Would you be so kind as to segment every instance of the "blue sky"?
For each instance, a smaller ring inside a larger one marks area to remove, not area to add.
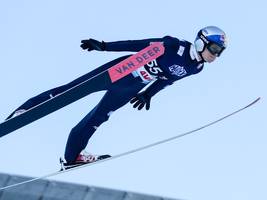
[[[127,105],[112,115],[111,119],[100,127],[91,140],[86,150],[93,153],[109,153],[113,155],[191,130],[222,116],[260,96],[262,100],[255,106],[219,124],[178,140],[122,158],[65,174],[51,179],[165,196],[194,200],[225,199],[232,200],[267,199],[265,190],[267,177],[266,146],[267,137],[266,112],[266,44],[266,3],[262,0],[248,1],[229,1],[217,2],[206,0],[197,2],[168,0],[164,1],[124,1],[120,0],[108,1],[99,0],[95,2],[85,1],[56,1],[10,0],[1,2],[0,11],[1,36],[0,61],[1,71],[0,75],[1,107],[0,119],[4,119],[11,111],[29,98],[43,91],[66,83],[108,61],[125,54],[125,52],[84,52],[79,47],[81,39],[91,38],[107,41],[161,37],[169,35],[188,40],[193,41],[198,30],[206,25],[216,25],[225,30],[229,40],[229,47],[215,63],[207,64],[200,74],[179,81],[153,98],[150,111],[136,111]],[[104,92],[100,92],[89,96],[20,130],[0,139],[0,172],[32,176],[39,176],[58,169],[58,158],[63,155],[66,141],[70,130],[100,99]]]

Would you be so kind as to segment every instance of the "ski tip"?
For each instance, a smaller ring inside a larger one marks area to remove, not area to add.
[[[257,102],[262,98],[260,97],[257,98],[257,99],[252,102],[252,104],[253,104]]]
[[[262,97],[259,97],[257,98],[245,107],[246,108],[251,106],[258,102],[261,98]]]

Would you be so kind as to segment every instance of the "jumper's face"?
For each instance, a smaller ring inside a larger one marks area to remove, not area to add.
[[[213,62],[216,58],[217,56],[218,55],[213,55],[206,47],[205,49],[202,53],[202,56],[204,60],[205,61],[209,63]]]

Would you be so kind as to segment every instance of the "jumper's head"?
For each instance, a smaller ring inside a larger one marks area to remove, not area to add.
[[[194,42],[196,50],[203,59],[207,62],[212,62],[217,56],[218,58],[227,46],[227,41],[225,32],[223,31],[219,28],[215,26],[208,26],[206,27],[201,29],[198,33]]]

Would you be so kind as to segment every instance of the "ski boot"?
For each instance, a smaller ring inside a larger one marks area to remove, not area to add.
[[[84,151],[83,153],[79,154],[76,160],[72,163],[70,163],[64,162],[64,159],[62,158],[60,158],[61,170],[61,171],[70,169],[71,168],[77,167],[83,165],[91,163],[108,158],[112,157],[111,156],[107,154],[103,155],[96,155],[90,154]]]

